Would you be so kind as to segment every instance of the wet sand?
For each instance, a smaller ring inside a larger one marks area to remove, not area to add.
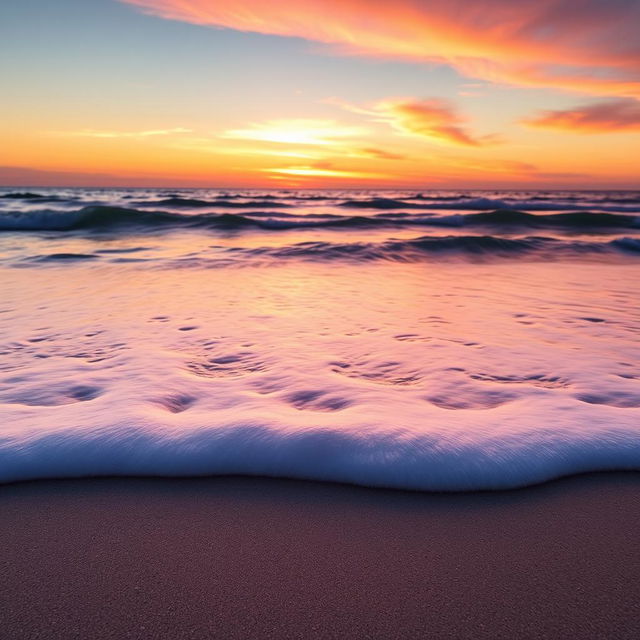
[[[34,482],[0,486],[0,638],[42,638],[306,638],[637,638],[640,631],[640,473],[614,473],[580,476],[518,491],[468,494],[424,494],[295,481],[243,478],[185,479],[105,479]]]

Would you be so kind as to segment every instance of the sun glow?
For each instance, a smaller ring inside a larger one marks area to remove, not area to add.
[[[373,179],[385,177],[379,174],[334,169],[330,168],[303,166],[296,166],[292,167],[264,169],[263,171],[267,173],[303,177],[347,178]]]
[[[275,120],[260,124],[254,123],[249,128],[229,130],[222,134],[222,138],[241,140],[248,140],[272,143],[317,146],[326,146],[338,144],[342,140],[364,135],[367,131],[362,128],[339,125],[334,121],[326,120],[290,119],[292,120]]]

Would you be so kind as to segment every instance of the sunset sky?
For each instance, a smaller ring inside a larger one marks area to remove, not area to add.
[[[637,0],[476,0],[55,0],[24,0],[0,4],[0,79],[2,90],[0,129],[0,185],[111,186],[486,188],[640,188],[640,4]]]

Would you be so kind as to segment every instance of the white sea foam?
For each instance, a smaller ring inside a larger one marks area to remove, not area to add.
[[[494,489],[521,486],[572,473],[603,469],[640,469],[640,322],[635,295],[638,273],[637,264],[553,264],[506,262],[491,264],[296,263],[272,261],[248,268],[159,270],[136,263],[100,263],[60,260],[57,266],[2,270],[4,292],[0,307],[0,414],[0,481],[103,475],[155,475],[252,474],[339,481],[374,486],[436,490]],[[43,242],[52,251],[79,254],[148,250],[121,239],[49,238],[7,243],[6,251],[42,253]],[[176,235],[153,249],[158,256],[197,251],[208,240]]]

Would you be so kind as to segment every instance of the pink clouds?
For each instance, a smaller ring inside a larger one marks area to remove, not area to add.
[[[146,0],[121,0],[158,16],[200,24],[268,34],[299,37],[332,45],[350,54],[371,55],[450,64],[469,76],[522,86],[561,88],[603,95],[640,96],[640,3],[634,0],[540,0],[522,3],[511,0],[444,1],[436,0],[333,0]]]
[[[546,110],[534,117],[524,120],[523,123],[533,127],[564,130],[579,133],[599,133],[623,131],[640,131],[640,101],[632,99],[619,99],[600,103],[584,105],[566,110]]]

